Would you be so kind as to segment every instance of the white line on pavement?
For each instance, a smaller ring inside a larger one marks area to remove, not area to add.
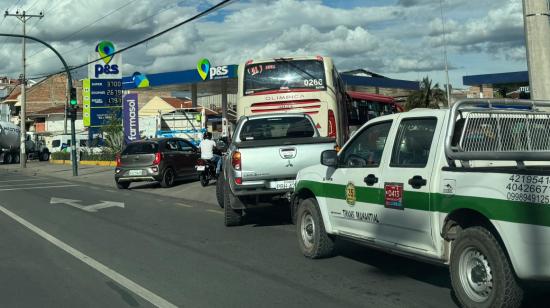
[[[0,184],[0,187],[9,187],[18,186],[14,188],[16,188],[20,186],[28,186],[37,185],[37,183],[23,183],[25,184],[20,183],[16,183],[14,184]],[[47,185],[54,184],[72,184],[66,181],[53,181],[51,182],[43,183]]]
[[[12,180],[4,180],[0,181],[0,183],[7,182],[19,182],[36,181],[42,181],[46,179],[40,178],[30,178],[28,179]]]
[[[111,279],[149,302],[158,307],[178,307],[164,299],[129,279],[92,258],[77,250],[53,236],[2,206],[0,206],[0,211],[29,229],[38,235],[59,248]]]
[[[65,185],[49,186],[31,187],[24,187],[10,188],[6,188],[0,189],[0,191],[7,191],[22,190],[41,189],[55,188],[70,187],[77,186],[79,185],[75,185],[71,184],[72,185]]]
[[[217,210],[213,210],[207,209],[209,210],[205,210],[212,213],[221,214],[225,214],[221,211]]]
[[[192,208],[193,206],[187,204],[181,203],[176,203],[176,205],[188,208]]]

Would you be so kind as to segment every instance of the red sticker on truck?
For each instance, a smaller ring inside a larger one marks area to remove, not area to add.
[[[385,207],[388,208],[404,210],[403,203],[403,183],[385,183]]]

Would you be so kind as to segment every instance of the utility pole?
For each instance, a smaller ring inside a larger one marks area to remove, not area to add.
[[[34,17],[41,18],[43,17],[43,13],[41,11],[38,15],[28,14],[23,10],[21,14],[18,10],[15,14],[11,14],[7,11],[5,11],[5,17],[12,16],[17,17],[23,24],[22,52],[22,63],[23,67],[22,71],[21,90],[21,109],[20,116],[21,120],[20,127],[20,164],[21,168],[26,168],[26,159],[27,159],[25,142],[26,140],[26,53],[26,41],[24,36],[26,35],[26,21]]]
[[[550,16],[548,0],[523,0],[524,24],[528,65],[531,98],[539,100],[550,100],[550,29],[549,16]]]
[[[451,104],[450,81],[449,80],[448,59],[447,54],[447,46],[446,37],[445,22],[443,6],[443,0],[440,0],[440,7],[442,24],[443,40],[444,61],[446,77],[446,88],[447,106],[448,106],[452,105]]]

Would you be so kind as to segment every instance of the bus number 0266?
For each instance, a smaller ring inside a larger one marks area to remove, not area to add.
[[[307,86],[323,86],[323,80],[321,79],[305,79],[304,81],[304,85]]]

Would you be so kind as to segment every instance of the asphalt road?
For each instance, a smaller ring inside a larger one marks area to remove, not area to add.
[[[149,193],[150,187],[120,191],[102,186],[38,175],[9,174],[0,178],[0,284],[0,307],[147,307],[151,306],[210,307],[456,307],[451,294],[447,269],[385,254],[343,241],[339,242],[339,255],[333,258],[313,261],[303,257],[298,249],[294,227],[286,222],[286,217],[274,208],[251,214],[245,226],[233,228],[223,227],[223,211],[207,197],[201,202]],[[73,199],[59,203],[51,204],[52,198]],[[206,197],[214,192],[211,186],[203,190]]]

